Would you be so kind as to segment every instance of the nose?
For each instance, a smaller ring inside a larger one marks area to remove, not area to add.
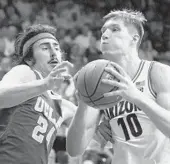
[[[55,48],[51,47],[50,50],[50,54],[51,58],[56,58],[57,54],[56,53]]]
[[[107,29],[102,35],[102,40],[106,40],[109,39],[109,31]]]
[[[57,56],[53,53],[51,53],[51,58],[55,58]]]
[[[59,62],[58,56],[56,52],[52,52],[51,50],[50,56],[51,60],[57,60]]]
[[[102,40],[107,40],[108,38],[108,36],[104,35],[102,35]]]
[[[50,56],[52,60],[54,59],[58,61],[59,64],[62,60],[62,56],[61,51],[59,51],[53,50],[55,51],[51,51]]]

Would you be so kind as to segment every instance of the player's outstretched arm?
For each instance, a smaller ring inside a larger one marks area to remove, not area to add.
[[[36,82],[36,77],[34,73],[28,66],[22,65],[21,66],[17,66],[15,67],[10,71],[6,74],[0,83],[0,104],[1,104],[0,108],[6,108],[14,106],[24,102],[25,101],[38,95],[47,89],[47,88],[43,80],[37,80]]]
[[[20,65],[15,67],[6,74],[0,83],[0,108],[7,108],[15,106],[41,94],[46,91],[55,88],[59,83],[63,82],[63,81],[65,77],[59,75],[63,72],[66,71],[65,66],[69,65],[69,63],[65,62],[63,62],[54,68],[49,75],[45,78],[40,80],[36,80],[36,76],[34,72],[28,66],[24,65]],[[71,76],[67,74],[66,74],[65,75],[67,79]]]
[[[95,133],[99,120],[99,113],[100,113],[99,109],[96,109],[88,106],[80,100],[78,108],[74,117],[69,128],[67,136],[67,145],[66,145],[68,153],[71,155],[69,156],[77,156],[82,154],[85,150],[89,143],[93,137]]]

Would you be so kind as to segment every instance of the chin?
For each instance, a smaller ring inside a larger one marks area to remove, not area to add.
[[[50,64],[50,66],[53,70],[54,66],[55,68],[57,64]]]
[[[120,58],[121,54],[119,52],[111,50],[110,51],[109,50],[105,51],[102,51],[102,55],[103,53],[102,58],[107,60],[114,61]],[[115,52],[115,53],[114,54],[114,52]]]
[[[104,54],[108,54],[106,53],[111,54],[112,53],[113,55],[117,54],[113,52],[116,52],[120,49],[116,48],[103,46],[102,48],[101,46],[101,52]]]
[[[113,57],[111,56],[103,55],[103,57],[101,58],[111,61],[113,61]]]
[[[110,49],[109,46],[110,45],[105,44],[101,44],[101,47],[100,48],[102,52],[108,51]]]

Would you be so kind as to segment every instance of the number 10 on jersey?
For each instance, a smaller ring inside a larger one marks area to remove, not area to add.
[[[141,135],[143,131],[136,114],[130,114],[125,117],[119,118],[117,121],[118,125],[121,126],[122,129],[125,136],[126,141],[130,140],[130,136],[129,133],[133,134],[132,135],[132,136],[137,137]]]

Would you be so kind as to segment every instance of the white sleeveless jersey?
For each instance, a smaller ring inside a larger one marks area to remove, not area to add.
[[[113,137],[115,140],[115,144],[113,145],[114,153],[113,159],[113,163],[120,164],[170,164],[170,152],[169,147],[170,149],[170,144],[169,139],[164,136],[156,127],[145,113],[139,108],[135,105],[125,100],[123,100],[115,106],[111,108],[105,110],[105,116],[110,120],[110,124],[113,132]],[[153,62],[145,61],[142,60],[139,68],[133,80],[137,88],[149,97],[154,100],[156,96],[151,87],[150,82],[150,72]]]

